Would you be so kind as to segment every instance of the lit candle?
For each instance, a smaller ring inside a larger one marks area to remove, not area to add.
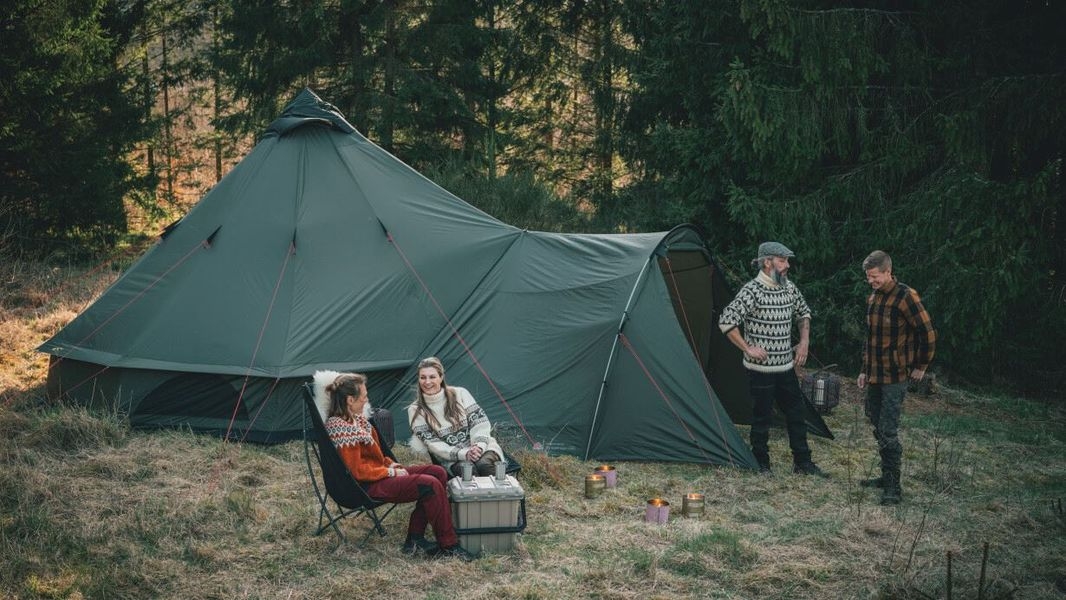
[[[607,465],[602,465],[595,468],[596,473],[605,476],[606,480],[606,487],[613,488],[617,486],[617,472],[613,466]]]
[[[606,479],[603,475],[595,474],[590,474],[585,477],[585,498],[594,498],[600,495],[606,487]]]
[[[686,517],[701,517],[704,511],[704,495],[699,493],[690,493],[683,496],[682,515]]]
[[[663,524],[667,522],[669,518],[669,511],[670,509],[669,502],[661,498],[653,498],[647,502],[645,517],[645,521],[651,523]]]

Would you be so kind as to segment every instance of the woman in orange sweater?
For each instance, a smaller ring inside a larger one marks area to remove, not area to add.
[[[432,556],[454,556],[468,561],[476,558],[459,545],[452,521],[449,503],[445,487],[448,477],[445,469],[436,465],[403,466],[384,455],[377,432],[368,421],[368,396],[365,375],[349,373],[338,376],[326,389],[330,399],[330,405],[325,426],[327,433],[350,472],[365,488],[369,496],[377,500],[396,503],[417,502],[409,521],[408,534],[402,549],[406,553],[413,554],[422,551]],[[436,544],[425,539],[426,525],[432,525],[436,538]]]

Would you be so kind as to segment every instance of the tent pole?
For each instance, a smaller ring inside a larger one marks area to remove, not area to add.
[[[605,392],[607,380],[617,349],[620,335],[628,318],[628,314],[638,288],[643,280],[650,264],[657,253],[653,252],[648,258],[635,281],[619,322],[617,330],[608,358],[594,410],[593,418],[589,432],[584,460],[588,461],[593,437],[602,399]]]

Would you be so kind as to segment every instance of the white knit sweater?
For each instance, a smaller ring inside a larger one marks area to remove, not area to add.
[[[760,272],[758,276],[744,285],[733,300],[723,311],[719,319],[720,329],[725,333],[736,327],[741,326],[746,343],[764,348],[769,356],[764,363],[753,363],[745,353],[742,364],[748,369],[761,372],[784,372],[793,369],[794,357],[791,340],[793,320],[811,319],[811,312],[801,293],[791,281],[779,286],[765,273]]]
[[[495,451],[502,459],[504,455],[500,446],[491,434],[491,425],[485,413],[466,389],[461,387],[448,386],[455,392],[463,414],[458,425],[453,425],[444,414],[445,400],[444,390],[434,395],[425,396],[427,405],[439,424],[439,428],[435,431],[420,414],[416,419],[417,402],[408,406],[408,419],[412,430],[411,447],[416,450],[425,450],[431,453],[447,470],[456,462],[467,459],[467,453],[472,445],[477,445],[486,451]]]

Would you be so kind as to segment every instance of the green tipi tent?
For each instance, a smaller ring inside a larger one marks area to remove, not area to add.
[[[469,388],[499,427],[517,432],[533,446],[594,459],[653,459],[755,467],[754,459],[732,423],[748,420],[746,374],[714,322],[730,295],[699,233],[689,225],[653,234],[591,235],[528,232],[500,222],[440,188],[359,134],[336,109],[306,90],[285,109],[253,151],[102,296],[40,349],[52,355],[48,392],[88,403],[105,403],[125,412],[135,427],[184,427],[252,441],[275,442],[299,437],[302,421],[300,387],[319,368],[368,373],[372,402],[402,415],[413,394],[414,364],[433,354],[445,361],[449,383]],[[408,432],[403,417],[396,419],[400,438]]]

